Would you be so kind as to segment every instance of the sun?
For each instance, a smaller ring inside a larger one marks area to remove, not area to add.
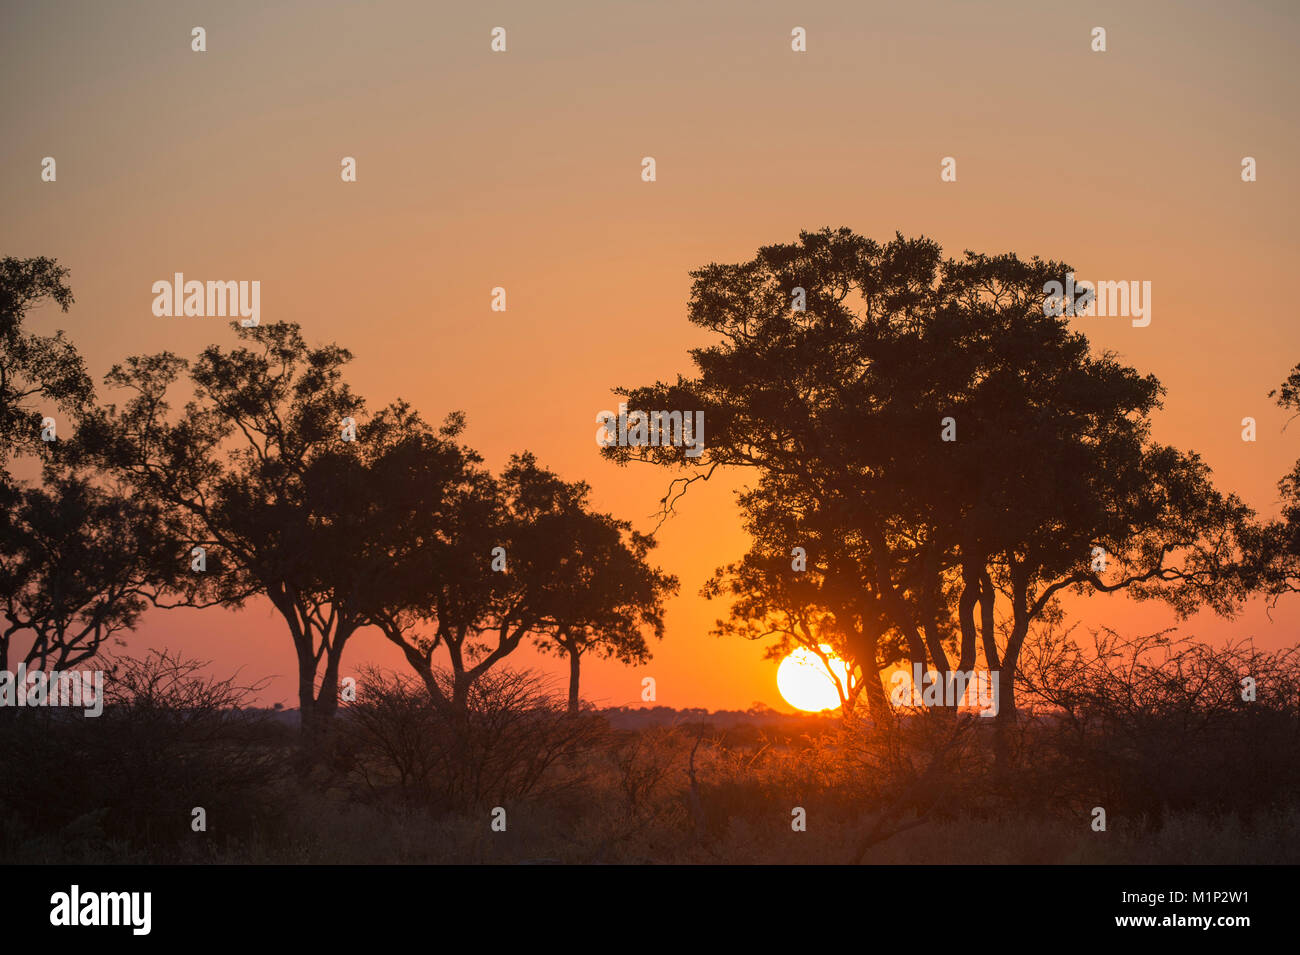
[[[838,708],[842,704],[832,672],[843,687],[848,683],[848,666],[835,655],[829,645],[821,644],[820,649],[827,655],[831,669],[829,673],[825,663],[808,647],[798,647],[782,661],[777,672],[777,685],[782,696],[790,705],[802,710],[815,712]]]

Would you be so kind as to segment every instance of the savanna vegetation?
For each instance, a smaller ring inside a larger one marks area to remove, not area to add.
[[[738,500],[753,546],[724,562],[702,591],[722,604],[717,635],[762,641],[772,655],[828,647],[850,667],[835,717],[758,714],[724,727],[695,712],[631,730],[581,700],[582,659],[649,660],[679,579],[653,563],[655,535],[593,508],[587,483],[567,481],[522,450],[495,474],[465,441],[467,421],[453,410],[434,426],[402,400],[374,410],[347,385],[347,349],[309,343],[295,324],[232,325],[232,339],[189,358],[166,353],[125,357],[97,388],[65,335],[32,332],[28,312],[39,303],[72,306],[66,271],[49,259],[0,260],[0,669],[57,672],[96,666],[107,674],[102,716],[66,708],[0,708],[0,859],[17,862],[1295,862],[1300,832],[1300,650],[1210,645],[1170,631],[1142,636],[1066,618],[1062,596],[1114,591],[1165,603],[1178,618],[1205,608],[1230,618],[1249,600],[1287,601],[1300,580],[1300,466],[1280,481],[1281,514],[1266,520],[1216,482],[1198,454],[1158,443],[1150,425],[1163,389],[1043,309],[1043,286],[1069,267],[1010,255],[948,258],[928,239],[879,242],[826,229],[739,263],[698,270],[688,313],[717,343],[691,352],[694,376],[620,391],[634,409],[700,408],[710,426],[699,458],[672,446],[613,445],[600,452],[619,464],[638,459],[666,468],[662,522],[682,496],[723,468],[752,476]],[[179,606],[238,609],[253,602],[272,606],[297,659],[297,710],[265,710],[252,686],[171,651],[132,653],[128,636],[143,615]],[[942,683],[979,667],[999,680],[997,715],[891,696],[889,673],[916,666]],[[363,669],[356,686],[344,685],[342,661],[360,639],[388,641],[402,652],[402,672]],[[508,659],[526,643],[566,658],[568,685],[557,686]],[[1300,413],[1300,365],[1272,396]]]

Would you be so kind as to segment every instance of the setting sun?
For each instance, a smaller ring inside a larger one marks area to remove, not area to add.
[[[822,644],[820,649],[827,655],[830,666],[829,672],[826,663],[807,647],[797,648],[781,662],[777,674],[778,689],[783,697],[790,705],[805,711],[821,711],[838,708],[841,703],[836,681],[842,686],[847,684],[848,672],[846,664],[835,655],[829,645]]]

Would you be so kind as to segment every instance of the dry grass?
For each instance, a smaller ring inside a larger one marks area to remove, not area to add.
[[[185,707],[135,694],[97,720],[49,720],[37,713],[0,723],[0,754],[8,771],[0,793],[0,862],[85,862],[751,864],[1019,864],[1294,863],[1300,860],[1300,726],[1289,690],[1250,709],[1217,699],[1211,720],[1195,696],[1162,694],[1152,707],[1130,692],[1123,707],[1098,708],[1111,688],[1106,672],[1091,674],[1074,708],[1022,720],[1011,766],[995,765],[992,721],[950,714],[913,715],[883,726],[809,719],[805,731],[716,728],[699,722],[620,732],[595,712],[568,717],[561,701],[531,681],[507,675],[483,688],[457,734],[411,682],[370,674],[363,704],[344,712],[330,752],[301,772],[296,738],[229,709],[231,686],[219,683],[196,695],[183,677],[175,686]],[[189,830],[193,805],[209,807],[208,832]],[[1093,831],[1092,809],[1106,809],[1107,831]],[[506,810],[505,832],[490,826],[497,806]],[[806,814],[806,832],[791,828],[796,807]]]

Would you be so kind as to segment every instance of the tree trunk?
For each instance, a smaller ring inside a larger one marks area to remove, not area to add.
[[[959,600],[958,608],[961,633],[961,641],[959,659],[957,669],[966,672],[973,671],[975,664],[978,633],[975,618],[975,607],[981,596],[982,590],[978,570],[966,566],[964,570],[964,584]]]
[[[304,737],[312,735],[317,728],[315,684],[316,661],[311,647],[299,643],[296,647],[298,659],[298,689],[301,731]]]
[[[1013,747],[1017,718],[1014,691],[1014,680],[1008,677],[1006,669],[993,672],[998,681],[998,711],[994,719],[994,771],[999,780],[1005,779],[1011,771],[1013,760]]]
[[[1001,667],[996,673],[998,681],[998,711],[995,718],[995,770],[1003,778],[1011,771],[1014,755],[1012,751],[1017,721],[1017,710],[1015,688],[1019,652],[1027,631],[1027,625],[1016,624],[1013,629],[1004,654]]]
[[[575,647],[568,652],[570,666],[568,704],[568,713],[575,716],[579,711],[580,702],[579,697],[580,652]]]
[[[308,751],[313,757],[321,752],[329,735],[338,707],[339,674],[344,645],[355,629],[346,627],[340,627],[335,630],[334,638],[325,654],[326,660],[318,691],[316,685],[317,659],[315,653],[313,635],[308,632],[303,639],[295,641],[298,657],[301,732]]]
[[[453,679],[453,689],[451,703],[453,712],[458,715],[466,713],[468,709],[468,698],[471,682],[464,672],[455,672]]]
[[[880,671],[874,658],[874,647],[869,656],[865,653],[858,661],[864,677],[863,692],[866,698],[868,715],[874,725],[881,726],[889,725],[892,708],[884,687]]]

